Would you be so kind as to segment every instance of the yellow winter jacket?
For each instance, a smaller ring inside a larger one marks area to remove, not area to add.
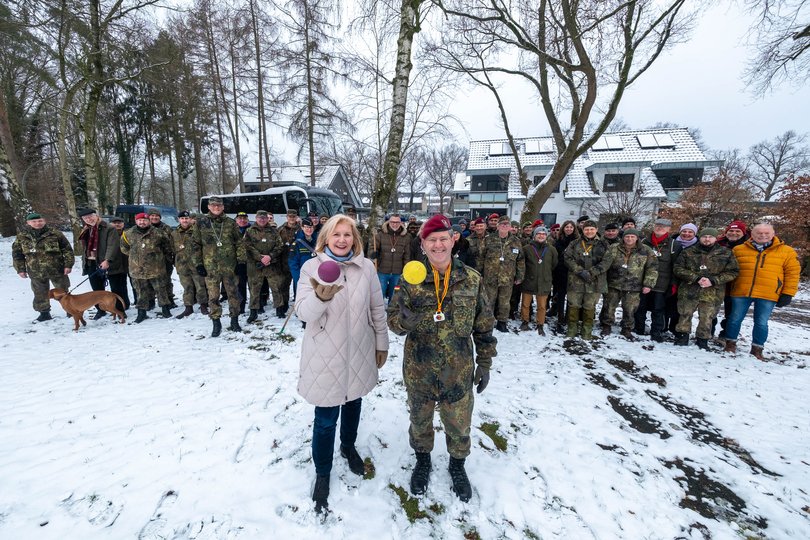
[[[795,296],[798,289],[800,270],[800,264],[795,250],[784,243],[778,237],[774,237],[772,245],[760,253],[750,240],[732,249],[738,261],[740,271],[739,275],[733,283],[730,295],[734,297],[749,297],[774,301],[779,299],[780,294]]]

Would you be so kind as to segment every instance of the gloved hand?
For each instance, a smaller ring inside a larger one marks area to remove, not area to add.
[[[791,303],[792,299],[792,296],[787,294],[780,294],[779,298],[776,304],[776,307],[783,307],[787,306]]]
[[[199,276],[203,277],[207,277],[207,272],[204,266],[202,265],[197,265],[196,267],[196,271]]]
[[[388,354],[388,351],[379,351],[379,350],[375,352],[375,354],[376,364],[378,369],[383,367],[383,366],[386,362]]]
[[[400,325],[404,330],[409,331],[414,330],[420,321],[420,317],[414,313],[408,308],[405,305],[403,296],[399,296],[398,303],[400,310]]]
[[[260,270],[264,268],[265,265],[261,262],[256,262],[255,264],[256,268]]]
[[[247,269],[246,267],[246,263],[237,263],[236,268],[236,272],[237,274],[241,274],[246,273]]]
[[[331,301],[338,292],[343,289],[343,285],[328,285],[319,283],[318,281],[311,277],[310,282],[316,295],[321,301],[326,302]]]
[[[592,276],[590,272],[587,270],[579,270],[576,275],[586,282],[590,282],[592,280]]]
[[[488,385],[490,377],[489,369],[479,365],[476,368],[474,375],[473,382],[477,387],[476,392],[480,395]]]

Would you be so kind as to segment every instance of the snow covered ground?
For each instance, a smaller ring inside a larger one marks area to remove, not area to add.
[[[593,346],[529,332],[501,334],[490,387],[476,398],[472,453],[466,465],[476,493],[467,505],[450,493],[445,440],[438,430],[431,486],[423,499],[403,503],[413,462],[401,370],[402,339],[393,336],[391,353],[378,388],[365,399],[357,449],[372,459],[377,473],[365,481],[351,474],[337,453],[331,481],[330,514],[323,522],[314,512],[310,496],[314,478],[309,449],[313,409],[295,393],[301,328],[294,318],[288,327],[289,341],[278,336],[281,321],[267,314],[260,325],[243,324],[246,332],[209,339],[210,320],[198,314],[182,321],[152,318],[139,325],[92,321],[77,333],[53,301],[54,321],[34,325],[29,285],[11,267],[10,240],[0,240],[0,319],[3,353],[0,357],[0,539],[80,539],[455,538],[665,539],[810,538],[810,429],[808,316],[810,295],[803,291],[784,322],[773,322],[766,352],[776,360],[764,364],[745,354],[733,356],[641,340],[632,344],[615,335]],[[746,321],[739,348],[747,352],[751,327]],[[78,263],[71,280],[80,281]]]

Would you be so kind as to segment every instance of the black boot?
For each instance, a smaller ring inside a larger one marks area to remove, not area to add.
[[[187,316],[193,314],[193,306],[186,305],[184,311],[175,317],[178,319],[182,319]]]
[[[98,320],[104,317],[107,313],[107,312],[99,308],[98,307],[95,316],[94,314],[93,320]]]
[[[315,511],[319,514],[328,509],[329,483],[330,478],[328,475],[322,476],[318,475],[316,479],[314,488],[312,498],[315,503]]]
[[[200,313],[204,315],[208,315],[209,313],[208,305],[207,303],[204,303],[200,304]]]
[[[472,496],[472,489],[464,467],[465,459],[458,459],[450,457],[449,470],[453,485],[452,488],[462,502],[468,502]]]
[[[155,307],[155,299],[153,298],[149,301],[148,306],[148,310],[152,311]]]
[[[164,318],[171,318],[172,314],[168,305],[162,306],[160,315]]]
[[[413,495],[421,495],[425,493],[429,482],[429,478],[431,470],[431,458],[430,453],[426,453],[416,452],[416,464],[412,473],[410,484],[410,490]]]
[[[218,319],[214,319],[212,320],[213,324],[213,328],[212,330],[211,337],[219,337],[221,333],[222,328],[221,321]]]
[[[138,324],[149,318],[147,315],[147,310],[143,309],[138,309],[137,312],[137,316],[134,322]]]
[[[697,338],[696,341],[698,348],[709,351],[708,339],[702,338]]]
[[[230,323],[229,330],[237,332],[241,332],[242,330],[241,326],[239,324],[238,316],[234,317],[231,317],[231,321]]]
[[[365,466],[363,460],[359,455],[354,446],[350,447],[346,447],[341,444],[340,447],[340,453],[348,462],[349,468],[355,475],[363,476],[365,472]]]
[[[504,321],[497,321],[495,328],[497,330],[504,333],[508,332],[507,323]]]
[[[258,317],[258,310],[256,309],[250,309],[250,313],[247,319],[247,323],[253,323]]]
[[[688,346],[689,340],[689,334],[681,332],[676,332],[674,341],[674,345],[679,346]]]
[[[661,343],[665,340],[662,334],[660,333],[654,332],[656,333],[651,332],[651,339],[656,342]]]
[[[276,317],[281,318],[285,318],[286,316],[286,308],[282,307],[280,307],[276,308]]]
[[[52,320],[49,309],[44,311],[41,311],[39,315],[36,320],[38,322],[43,322],[48,320]]]

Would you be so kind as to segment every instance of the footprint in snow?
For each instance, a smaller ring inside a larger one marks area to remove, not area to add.
[[[79,518],[83,518],[93,525],[101,527],[111,527],[115,522],[122,511],[123,507],[103,498],[97,494],[92,494],[79,498],[75,498],[72,492],[69,497],[63,500],[61,504],[71,516]]]
[[[138,540],[164,540],[172,537],[167,529],[167,520],[166,513],[176,502],[178,495],[174,490],[168,490],[162,494],[150,519],[143,527],[138,535]]]

